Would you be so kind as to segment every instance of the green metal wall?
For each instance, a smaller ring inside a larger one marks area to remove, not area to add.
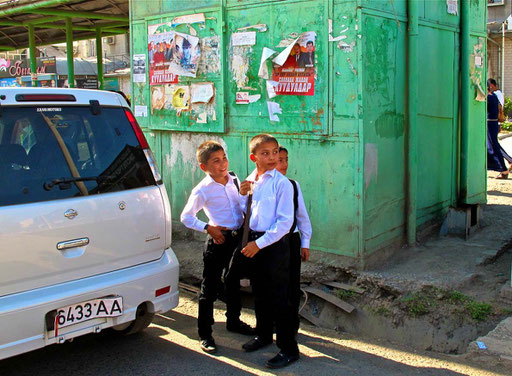
[[[194,78],[179,77],[182,83],[210,81],[215,83],[217,120],[198,125],[194,117],[156,111],[153,115],[138,118],[159,161],[173,210],[175,230],[180,230],[179,215],[193,186],[203,177],[195,159],[195,148],[204,140],[217,139],[227,147],[231,169],[243,178],[255,167],[248,158],[248,141],[253,135],[264,132],[273,133],[290,152],[289,175],[301,183],[313,226],[312,248],[353,258],[363,265],[367,255],[405,237],[406,163],[407,1],[361,0],[357,1],[315,0],[258,1],[252,0],[156,1],[131,1],[132,54],[147,53],[147,25],[165,22],[179,15],[201,12],[207,17],[204,28],[195,27],[199,37],[219,36],[221,72],[206,73]],[[485,103],[466,98],[470,105],[469,152],[462,162],[460,156],[460,45],[459,40],[460,16],[447,14],[446,0],[418,0],[420,4],[420,26],[418,119],[417,123],[418,169],[417,226],[442,216],[449,207],[462,203],[480,203],[485,201]],[[263,47],[279,50],[276,45],[291,34],[307,31],[317,32],[315,96],[278,96],[272,100],[280,104],[283,112],[278,123],[269,121],[266,100],[265,81],[257,76]],[[236,86],[230,66],[232,51],[229,43],[231,34],[240,28],[257,24],[267,24],[267,31],[257,33],[257,43],[246,51],[248,57],[247,86],[251,88],[250,94],[261,94],[261,100],[247,105],[236,105],[235,100]],[[486,1],[471,0],[472,50],[485,36]],[[133,83],[134,105],[151,105],[150,85]],[[332,20],[332,37],[343,31],[348,48],[339,48],[338,42],[329,42],[329,19]],[[459,181],[460,163],[467,163],[470,173],[463,192]],[[472,75],[485,77],[485,68],[473,67]],[[182,25],[178,31],[187,32],[188,28]]]

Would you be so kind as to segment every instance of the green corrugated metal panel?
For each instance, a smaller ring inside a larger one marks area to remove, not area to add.
[[[180,77],[180,83],[209,81],[215,83],[217,120],[209,119],[207,124],[197,124],[195,117],[186,112],[180,117],[165,111],[149,111],[148,118],[139,117],[152,146],[162,148],[158,158],[170,198],[176,225],[180,213],[192,188],[203,176],[195,159],[195,148],[206,139],[217,139],[226,146],[232,169],[243,178],[255,167],[248,158],[248,141],[255,134],[265,132],[273,133],[290,151],[290,175],[301,183],[314,229],[312,248],[360,259],[362,265],[369,254],[404,237],[406,222],[406,151],[406,74],[407,0],[384,1],[380,0],[343,1],[339,0],[283,1],[229,0],[205,1],[132,2],[132,50],[134,54],[147,53],[147,26],[172,20],[175,16],[204,12],[207,18],[204,26],[192,25],[200,37],[219,36],[221,72],[206,72],[193,79]],[[485,103],[476,102],[473,97],[466,99],[470,105],[469,158],[459,162],[460,141],[459,96],[459,40],[460,16],[448,14],[446,0],[423,0],[419,7],[420,28],[418,117],[417,121],[418,169],[417,224],[439,217],[457,202],[479,203],[485,200],[485,133],[481,130],[485,116]],[[315,96],[278,96],[272,100],[280,104],[283,111],[279,122],[269,122],[265,81],[258,74],[263,46],[280,51],[279,41],[307,31],[317,32]],[[472,49],[479,41],[479,33],[485,33],[486,2],[471,0]],[[230,44],[231,34],[257,24],[266,24],[266,30],[257,32],[256,45],[234,49]],[[150,84],[134,84],[134,105],[151,105]],[[248,105],[235,104],[236,91],[247,91],[252,95],[262,95],[259,100]],[[467,191],[459,191],[459,163],[468,164]],[[248,67],[241,72],[233,69],[233,58],[236,54]],[[329,42],[329,19],[332,23],[331,38],[344,34],[344,39]],[[175,30],[188,33],[188,25],[181,25]],[[242,86],[235,84],[235,72]]]

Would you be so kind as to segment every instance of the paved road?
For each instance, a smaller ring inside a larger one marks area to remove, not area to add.
[[[222,307],[219,303],[216,313],[217,322],[214,333],[219,349],[218,356],[208,356],[199,349],[196,332],[196,320],[197,302],[193,297],[182,294],[180,305],[176,310],[157,317],[154,323],[142,333],[128,337],[120,337],[107,331],[82,337],[70,343],[55,345],[26,354],[0,361],[0,376],[29,375],[47,376],[70,375],[117,375],[121,376],[136,375],[240,375],[254,374],[261,375],[273,374],[262,365],[278,351],[275,345],[250,354],[241,351],[240,347],[248,338],[226,332]],[[462,358],[433,354],[420,354],[385,343],[372,342],[355,338],[344,333],[304,326],[299,336],[302,357],[300,361],[281,371],[273,373],[288,375],[376,375],[380,376],[395,375],[425,375],[444,376],[467,375],[500,375],[506,373],[495,373],[464,364]],[[244,313],[244,320],[254,324],[254,318],[249,311]]]

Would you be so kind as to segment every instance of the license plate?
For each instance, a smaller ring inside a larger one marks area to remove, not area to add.
[[[78,323],[96,318],[114,317],[122,315],[123,311],[122,301],[122,297],[114,297],[110,298],[102,298],[91,300],[76,304],[57,309],[57,315],[55,320],[58,328],[66,327]]]

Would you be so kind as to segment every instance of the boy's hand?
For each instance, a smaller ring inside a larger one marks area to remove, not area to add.
[[[255,241],[252,241],[248,243],[247,246],[242,249],[241,252],[243,255],[249,258],[253,258],[259,251],[260,249],[257,245]]]
[[[309,248],[301,248],[301,257],[302,261],[308,261],[310,253],[309,252]]]
[[[207,230],[208,234],[213,238],[215,244],[222,244],[226,241],[221,231],[227,229],[226,227],[218,226],[212,226],[208,225]]]
[[[245,196],[246,195],[251,191],[251,184],[253,184],[253,182],[245,180],[240,185],[240,194]]]

